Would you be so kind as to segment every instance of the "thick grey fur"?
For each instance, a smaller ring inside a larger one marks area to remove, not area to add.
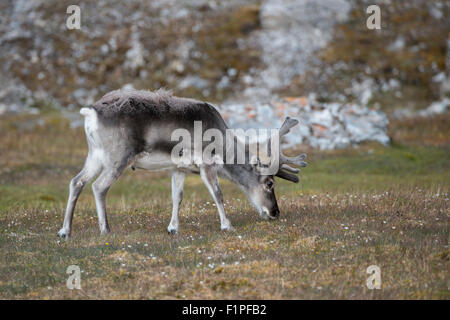
[[[228,127],[218,111],[211,104],[191,99],[175,97],[169,91],[159,90],[155,92],[132,90],[117,90],[107,94],[88,109],[95,110],[97,126],[95,132],[85,129],[88,140],[89,152],[84,168],[70,183],[70,192],[63,227],[58,234],[63,238],[70,238],[73,213],[78,198],[84,186],[96,176],[99,176],[92,186],[95,198],[101,233],[108,233],[110,229],[107,219],[105,202],[107,191],[127,167],[133,166],[142,154],[151,154],[157,152],[170,155],[174,145],[179,142],[169,140],[174,129],[183,128],[193,132],[194,121],[201,121],[203,131],[212,128],[218,129],[224,134]],[[168,231],[175,234],[178,230],[178,210],[181,200],[185,173],[190,171],[199,173],[217,205],[223,230],[231,230],[232,226],[225,216],[222,193],[219,186],[217,177],[221,176],[232,181],[245,191],[263,218],[276,218],[279,212],[273,189],[265,193],[261,191],[262,203],[255,203],[254,191],[263,187],[273,176],[260,176],[255,166],[246,161],[246,164],[204,165],[192,170],[172,168],[172,189],[173,207],[172,218]],[[101,150],[102,156],[97,156],[95,150]]]

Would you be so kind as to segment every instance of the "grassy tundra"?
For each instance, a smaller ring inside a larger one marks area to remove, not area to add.
[[[414,119],[391,123],[390,128],[394,146],[388,148],[373,144],[366,144],[356,149],[327,152],[308,151],[309,166],[302,171],[299,185],[278,180],[276,189],[281,215],[278,221],[260,221],[257,214],[237,188],[224,180],[222,186],[228,217],[236,228],[236,232],[219,232],[217,211],[209,194],[198,176],[188,176],[180,216],[180,234],[169,236],[166,230],[171,215],[170,178],[166,173],[154,174],[143,171],[126,171],[108,194],[109,221],[113,234],[99,236],[94,200],[90,188],[85,188],[76,208],[71,242],[60,241],[56,234],[62,222],[70,180],[81,168],[88,150],[83,129],[70,129],[69,122],[50,112],[39,116],[12,116],[0,118],[0,299],[58,299],[62,298],[89,299],[105,298],[158,299],[261,299],[425,299],[449,299],[449,216],[448,195],[450,182],[450,115],[429,119]],[[369,290],[366,286],[366,268],[377,264],[381,269],[381,290]],[[68,265],[78,265],[82,271],[81,290],[69,290],[66,286]]]

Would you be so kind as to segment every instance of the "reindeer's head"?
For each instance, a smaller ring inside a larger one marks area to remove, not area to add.
[[[245,190],[251,202],[257,209],[262,219],[276,219],[279,215],[279,210],[275,194],[275,176],[296,183],[300,182],[297,174],[301,170],[290,166],[289,164],[301,167],[306,167],[307,163],[303,161],[306,157],[306,153],[295,157],[286,157],[281,151],[281,143],[279,143],[279,155],[278,170],[275,175],[267,175],[261,174],[263,166],[258,158],[253,156],[251,160],[251,166],[252,173],[245,178],[248,179],[246,185],[248,186]],[[298,120],[287,117],[284,122],[279,131],[279,138],[287,134],[291,128],[298,124]]]

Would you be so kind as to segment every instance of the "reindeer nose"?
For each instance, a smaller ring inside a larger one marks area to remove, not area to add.
[[[280,212],[278,208],[277,208],[271,212],[271,216],[274,218],[278,218],[279,216],[279,214]]]

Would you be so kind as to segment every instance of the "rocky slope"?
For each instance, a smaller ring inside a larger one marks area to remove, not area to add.
[[[164,87],[174,90],[174,94],[212,101],[221,107],[232,125],[277,126],[279,121],[277,105],[287,102],[282,96],[305,97],[307,104],[288,102],[289,113],[303,118],[312,136],[308,140],[306,133],[296,140],[322,148],[333,148],[355,143],[370,137],[383,143],[388,141],[385,131],[386,121],[380,110],[397,115],[407,114],[429,106],[434,102],[444,104],[439,110],[447,110],[450,87],[449,76],[450,64],[448,2],[439,0],[384,1],[328,0],[266,0],[230,1],[208,0],[177,1],[173,0],[79,1],[81,9],[81,30],[66,29],[67,7],[73,3],[68,0],[5,0],[0,3],[0,114],[11,112],[35,112],[48,107],[72,110],[90,104],[107,92],[124,86],[149,89]],[[369,4],[379,4],[382,11],[382,30],[366,29],[366,9]],[[352,131],[347,114],[361,117],[364,128],[374,128],[372,132]],[[317,118],[332,117],[332,124],[313,120]],[[265,116],[261,121],[251,112]],[[324,143],[324,136],[330,136],[328,145]],[[345,123],[336,128],[337,119]],[[321,130],[314,129],[314,125],[322,126]]]

